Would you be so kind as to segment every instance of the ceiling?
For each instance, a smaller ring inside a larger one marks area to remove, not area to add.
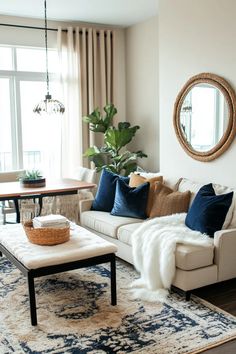
[[[47,0],[47,17],[52,20],[73,21],[89,22],[103,24],[125,26],[129,26],[144,21],[149,18],[157,15],[158,0]],[[0,0],[0,15],[18,16],[22,17],[39,18],[43,18],[44,14],[44,0]]]

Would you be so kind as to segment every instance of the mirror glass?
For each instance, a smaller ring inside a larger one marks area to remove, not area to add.
[[[218,144],[220,140],[224,135],[227,129],[229,121],[229,107],[224,95],[217,87],[207,83],[198,83],[191,87],[191,88],[184,98],[183,102],[180,108],[180,123],[181,131],[188,145],[194,150],[198,152],[205,152],[210,150]]]

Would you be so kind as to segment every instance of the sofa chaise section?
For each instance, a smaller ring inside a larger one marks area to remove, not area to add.
[[[214,236],[213,245],[205,247],[181,244],[177,244],[176,253],[176,272],[173,280],[172,285],[188,293],[192,290],[204,286],[234,278],[236,278],[236,221],[235,198],[232,204],[232,219],[227,229],[225,229],[215,232]],[[118,246],[117,256],[133,265],[131,239],[131,235],[144,220],[138,219],[114,216],[107,212],[91,211],[92,200],[83,200],[80,205],[80,215],[81,225],[97,234],[105,239],[114,243]],[[189,190],[192,192],[192,201],[201,185],[186,179],[182,179],[177,188],[182,192]],[[232,189],[218,185],[214,185],[215,189],[220,193],[225,193]]]

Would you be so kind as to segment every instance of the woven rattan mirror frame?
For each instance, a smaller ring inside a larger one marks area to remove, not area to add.
[[[227,81],[221,77],[217,75],[209,73],[201,73],[190,78],[186,83],[179,93],[176,99],[174,106],[174,111],[173,120],[175,132],[178,139],[185,152],[193,158],[197,160],[205,162],[210,161],[215,159],[225,152],[228,148],[232,142],[235,136],[236,132],[236,97],[235,93],[233,89]],[[185,137],[181,128],[180,121],[180,113],[183,102],[186,96],[193,86],[200,83],[207,83],[214,86],[220,90],[223,94],[226,101],[228,105],[229,116],[228,123],[226,130],[220,140],[212,149],[208,151],[202,152],[195,151],[187,141]]]

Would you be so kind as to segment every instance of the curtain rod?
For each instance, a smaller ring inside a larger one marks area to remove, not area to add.
[[[0,26],[13,27],[17,28],[34,29],[41,30],[45,30],[45,27],[32,26],[22,25],[9,24],[5,23],[0,23]],[[48,26],[47,30],[52,31],[58,31],[58,29],[56,28],[49,28]],[[68,32],[68,30],[66,29],[62,29],[62,32]],[[83,33],[81,29],[79,32],[81,34]],[[97,35],[99,35],[99,32],[97,32]],[[106,36],[106,33],[105,34]]]
[[[34,29],[41,30],[45,30],[45,27],[38,27],[34,26],[20,25],[10,24],[4,23],[0,23],[0,26],[14,27],[19,28]],[[47,30],[54,31],[58,31],[58,29],[54,28],[47,28]],[[68,30],[64,29],[61,31],[68,32],[66,31]]]

